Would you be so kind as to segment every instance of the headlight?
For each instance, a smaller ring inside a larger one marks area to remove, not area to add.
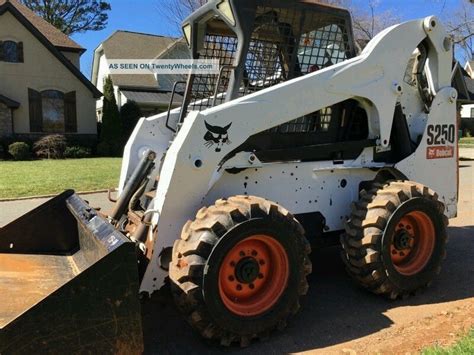
[[[233,27],[236,24],[233,12],[229,0],[222,0],[217,6],[218,9],[222,14],[232,25]]]

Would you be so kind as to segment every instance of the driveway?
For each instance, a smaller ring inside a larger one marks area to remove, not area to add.
[[[442,273],[430,288],[420,294],[402,301],[389,301],[366,292],[352,283],[346,274],[339,258],[339,249],[335,248],[312,252],[313,272],[309,279],[310,285],[309,293],[303,300],[301,310],[284,331],[275,333],[267,340],[255,343],[243,350],[236,346],[225,348],[204,341],[192,331],[177,311],[166,292],[157,293],[143,303],[143,323],[147,354],[189,353],[226,354],[239,352],[244,354],[309,352],[319,354],[335,354],[374,353],[399,354],[412,353],[433,343],[448,344],[474,324],[474,161],[461,161],[459,217],[450,221],[448,252]],[[0,227],[45,201],[43,199],[11,202],[0,202]],[[111,206],[104,194],[82,196],[94,206],[101,206],[108,210]]]
[[[448,250],[441,274],[431,287],[419,294],[406,300],[390,301],[369,293],[354,285],[346,274],[339,256],[339,249],[335,248],[312,252],[313,272],[309,278],[310,288],[302,303],[302,308],[284,331],[275,333],[267,340],[255,343],[243,350],[236,346],[225,348],[207,343],[194,333],[176,310],[166,294],[154,295],[150,301],[144,303],[144,326],[147,354],[175,354],[179,353],[200,354],[227,354],[231,353],[256,354],[309,352],[313,354],[364,354],[368,353],[399,354],[415,353],[424,347],[435,343],[448,344],[454,341],[459,334],[474,326],[474,161],[461,162],[460,185],[459,217],[450,221]]]

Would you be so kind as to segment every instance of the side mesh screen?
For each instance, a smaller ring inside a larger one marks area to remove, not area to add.
[[[216,84],[218,87],[216,101],[216,105],[223,103],[225,99],[225,92],[227,91],[231,69],[229,67],[233,65],[237,48],[237,38],[233,36],[226,36],[208,33],[205,37],[204,47],[200,55],[200,59],[219,59],[221,68],[224,67],[221,77],[218,84],[218,75],[214,74],[201,74],[194,77],[192,89],[192,99],[189,106],[189,110],[201,111],[214,106],[214,94],[216,91]]]

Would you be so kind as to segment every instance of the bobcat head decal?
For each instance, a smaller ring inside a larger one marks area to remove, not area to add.
[[[205,142],[204,145],[209,148],[211,147],[215,147],[215,152],[220,152],[223,145],[226,144],[231,144],[231,141],[229,140],[228,131],[232,124],[232,122],[225,127],[213,126],[204,121],[206,127],[208,131],[206,133],[204,137]]]

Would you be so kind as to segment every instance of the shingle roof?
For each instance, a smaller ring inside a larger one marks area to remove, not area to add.
[[[467,63],[473,72],[471,75],[473,75],[474,77],[474,60],[472,61],[470,61]],[[467,65],[466,66],[467,68]]]
[[[0,7],[6,3],[9,2],[41,33],[55,46],[63,50],[85,51],[85,49],[78,44],[65,34],[36,14],[17,0],[0,0]]]
[[[463,104],[470,104],[474,103],[474,79],[472,79],[463,67],[457,62],[455,62],[453,71],[454,69],[452,80],[453,78],[452,84],[454,88],[458,91],[458,101]]]
[[[466,85],[470,95],[470,101],[471,99],[474,103],[474,79],[470,78],[465,78]]]
[[[134,32],[118,30],[102,43],[102,48],[107,59],[153,59],[157,57],[177,40],[174,38]],[[159,86],[153,74],[141,75],[126,75],[114,74],[110,76],[115,86],[130,86],[156,89]]]

